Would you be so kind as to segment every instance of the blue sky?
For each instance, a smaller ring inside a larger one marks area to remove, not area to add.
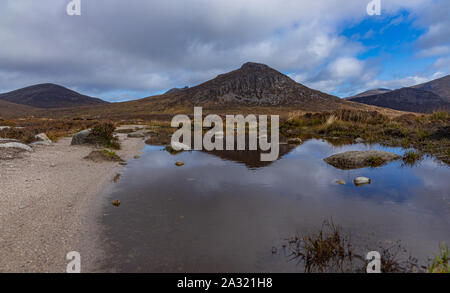
[[[393,89],[425,82],[449,74],[450,58],[450,0],[381,0],[381,15],[368,16],[366,6],[371,0],[192,0],[150,1],[130,0],[82,0],[82,16],[68,16],[66,10],[67,0],[2,0],[0,7],[0,93],[33,84],[48,82],[60,84],[87,94],[111,101],[123,101],[158,94],[174,87],[192,86],[239,67],[247,61],[265,63],[307,86],[342,97],[349,96],[368,89],[382,87]]]
[[[359,60],[377,60],[381,71],[378,77],[385,80],[390,80],[404,76],[413,73],[419,73],[430,66],[436,61],[437,57],[423,58],[417,57],[418,49],[415,44],[419,38],[427,33],[426,28],[418,27],[413,24],[417,16],[407,11],[401,11],[394,15],[370,16],[359,23],[355,25],[349,25],[343,29],[342,35],[353,40],[360,42],[366,49],[356,56]]]
[[[341,34],[347,38],[361,43],[365,49],[360,53],[354,56],[360,60],[367,62],[372,62],[378,67],[379,71],[377,79],[389,81],[413,74],[421,74],[437,60],[437,57],[417,57],[418,49],[415,44],[420,37],[426,34],[426,28],[418,27],[414,25],[417,16],[408,11],[404,10],[393,15],[383,14],[380,16],[369,16],[357,24],[345,24]],[[341,93],[338,88],[331,93],[341,96],[348,94],[345,90]]]

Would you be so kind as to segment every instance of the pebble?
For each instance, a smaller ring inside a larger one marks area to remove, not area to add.
[[[341,185],[345,185],[347,183],[343,180],[335,180],[334,182],[337,184]]]

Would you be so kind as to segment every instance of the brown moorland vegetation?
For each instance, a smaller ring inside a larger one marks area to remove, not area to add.
[[[318,113],[307,113],[290,119],[281,125],[281,133],[287,137],[309,137],[313,136],[334,139],[343,140],[347,142],[352,142],[359,137],[367,143],[379,143],[383,145],[402,147],[406,149],[414,148],[420,153],[413,156],[412,153],[407,158],[410,162],[412,158],[419,158],[421,154],[426,154],[433,155],[446,164],[450,164],[450,114],[446,112],[436,112],[430,115],[424,115],[406,114],[394,117],[390,117],[375,111],[366,111],[339,110],[335,111]]]
[[[34,136],[40,133],[46,133],[49,138],[53,141],[56,141],[61,138],[69,136],[77,132],[85,129],[94,127],[96,125],[106,122],[112,122],[109,120],[93,120],[71,119],[58,119],[36,118],[21,118],[17,119],[5,120],[0,119],[0,126],[13,126],[16,128],[12,128],[0,130],[0,137],[15,139],[28,143],[32,142],[35,140]]]

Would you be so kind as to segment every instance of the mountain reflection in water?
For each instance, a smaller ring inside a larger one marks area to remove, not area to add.
[[[162,146],[147,146],[141,159],[130,161],[120,181],[105,198],[104,215],[99,221],[106,230],[102,236],[109,258],[103,261],[102,270],[130,272],[301,272],[302,268],[291,262],[281,253],[272,254],[272,247],[277,247],[292,235],[319,231],[324,219],[331,219],[349,233],[356,245],[367,246],[392,243],[400,239],[406,249],[423,263],[437,251],[440,241],[450,242],[450,168],[439,164],[429,157],[414,167],[404,167],[401,162],[393,162],[382,167],[342,171],[326,164],[322,159],[342,151],[376,149],[402,154],[404,150],[364,144],[336,146],[321,140],[310,139],[298,147],[281,144],[279,160],[266,164],[258,164],[259,152],[210,152],[190,151],[171,156]],[[372,178],[372,184],[360,187],[353,186],[353,179],[359,176]],[[111,200],[121,200],[121,207],[112,207]],[[184,167],[175,167],[176,160],[185,162]],[[347,181],[345,185],[334,184],[335,179]]]

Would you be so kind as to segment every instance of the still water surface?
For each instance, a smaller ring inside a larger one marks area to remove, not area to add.
[[[369,146],[362,144],[335,147],[325,141],[312,139],[295,148],[282,146],[280,159],[270,164],[258,165],[259,154],[230,152],[210,153],[196,151],[170,155],[160,146],[146,146],[140,159],[130,161],[120,180],[105,199],[104,214],[100,222],[105,229],[103,239],[110,257],[103,262],[103,269],[127,272],[303,272],[302,266],[289,260],[280,249],[273,255],[273,247],[280,247],[286,238],[318,231],[325,219],[331,219],[348,233],[357,245],[375,247],[379,244],[387,246],[399,240],[406,249],[423,263],[437,251],[440,242],[450,242],[450,168],[429,158],[414,167],[404,167],[401,162],[394,162],[382,167],[343,171],[326,164],[322,159],[337,153],[350,150],[385,150],[403,155],[403,150],[375,145]],[[372,178],[372,184],[356,188],[352,182],[358,175]],[[120,208],[112,207],[111,200],[121,200]],[[335,185],[335,179],[346,180],[346,185]],[[175,167],[175,161],[184,161],[186,166]]]

